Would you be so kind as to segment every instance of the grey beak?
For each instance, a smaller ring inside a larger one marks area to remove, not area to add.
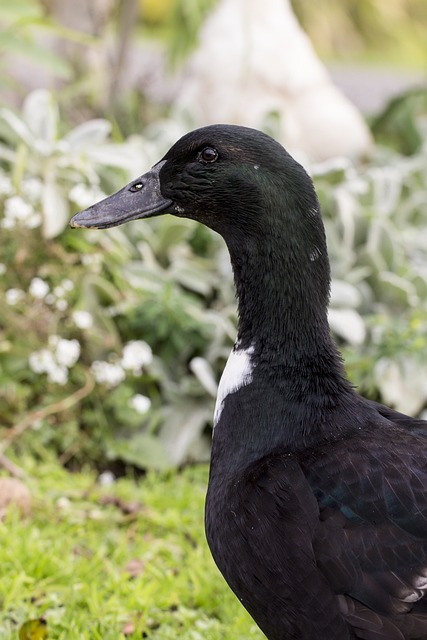
[[[155,165],[150,171],[138,178],[116,193],[93,205],[87,209],[76,214],[70,221],[70,226],[74,228],[92,228],[103,229],[120,225],[132,220],[151,217],[165,213],[171,208],[173,201],[166,198],[161,194],[159,172],[166,161],[164,160]]]

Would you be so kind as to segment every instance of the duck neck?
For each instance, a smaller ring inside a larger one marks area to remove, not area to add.
[[[331,337],[327,318],[330,278],[326,244],[323,234],[309,247],[291,245],[289,241],[283,240],[284,234],[276,234],[246,242],[244,248],[229,246],[238,300],[239,321],[238,330],[238,343],[243,349],[253,345],[255,353],[290,366],[302,364],[304,360],[311,360],[322,355],[327,357],[328,365],[340,361],[336,347]]]
[[[330,270],[323,224],[317,199],[304,174],[300,189],[279,182],[263,198],[261,206],[255,197],[254,203],[245,201],[246,211],[239,210],[229,217],[234,226],[225,227],[222,234],[228,246],[234,273],[238,302],[239,319],[237,350],[246,350],[241,356],[234,354],[226,378],[221,400],[216,422],[212,453],[211,477],[235,471],[279,448],[289,452],[300,451],[326,439],[341,437],[342,433],[349,428],[348,413],[354,405],[354,392],[345,374],[340,355],[330,333],[327,315],[330,281]],[[237,383],[230,379],[235,372]]]
[[[302,254],[289,254],[284,244],[271,239],[256,250],[229,245],[239,304],[238,350],[245,349],[248,363],[243,384],[236,393],[224,399],[223,411],[216,423],[212,454],[211,477],[222,477],[228,468],[232,473],[268,453],[279,448],[289,451],[298,451],[328,437],[338,437],[341,431],[341,423],[330,421],[330,416],[347,402],[351,404],[354,393],[345,373],[339,353],[331,336],[327,319],[327,307],[329,295],[329,266],[325,243],[317,245],[316,260],[305,259]],[[242,412],[246,406],[247,412],[242,420]]]

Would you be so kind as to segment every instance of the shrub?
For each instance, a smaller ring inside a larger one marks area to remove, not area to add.
[[[236,334],[236,309],[232,276],[224,245],[217,235],[190,221],[169,217],[137,222],[104,232],[78,232],[67,229],[68,216],[146,170],[181,133],[177,124],[165,122],[141,135],[120,143],[111,142],[110,125],[104,120],[93,120],[66,132],[53,96],[39,90],[28,97],[20,115],[5,109],[0,110],[0,201],[4,208],[0,221],[3,237],[0,258],[0,286],[5,300],[0,313],[0,410],[6,428],[4,441],[42,456],[46,447],[55,449],[63,463],[82,465],[86,460],[101,467],[113,464],[113,459],[139,467],[164,467],[207,458],[216,385]],[[407,157],[379,146],[368,163],[357,165],[341,160],[311,167],[323,208],[333,272],[331,326],[346,355],[350,377],[370,396],[385,400],[400,409],[419,414],[427,400],[424,350],[427,321],[427,251],[423,235],[427,224],[426,185],[426,145],[421,144],[416,154]]]

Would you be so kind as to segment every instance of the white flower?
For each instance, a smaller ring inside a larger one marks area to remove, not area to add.
[[[63,287],[61,286],[56,286],[53,291],[54,295],[59,298],[61,298],[65,295],[65,291]]]
[[[68,369],[64,366],[60,366],[55,364],[55,365],[51,367],[47,373],[49,381],[57,384],[64,385],[68,380]]]
[[[66,291],[68,292],[73,290],[74,288],[74,284],[72,280],[68,279],[64,279],[61,284],[62,288]]]
[[[140,414],[145,414],[150,409],[151,405],[151,401],[148,397],[141,394],[135,394],[129,401],[129,406]]]
[[[19,223],[29,228],[35,228],[41,224],[41,218],[40,214],[36,213],[32,205],[21,197],[16,195],[7,199],[4,204],[4,217],[1,223],[2,228],[12,229]]]
[[[21,184],[21,191],[26,198],[32,203],[40,200],[42,196],[43,190],[43,184],[41,180],[35,177],[31,177],[23,180]]]
[[[61,366],[55,359],[54,355],[48,348],[33,352],[29,357],[29,367],[36,373],[47,373],[48,379],[51,382],[62,385],[66,383],[68,379],[68,370],[65,366]]]
[[[60,509],[69,509],[71,505],[72,504],[70,499],[65,496],[62,496],[58,498],[56,502],[56,506]]]
[[[48,339],[48,343],[51,348],[51,349],[55,349],[60,339],[60,336],[53,334],[54,335],[50,335]]]
[[[124,346],[121,362],[123,369],[132,370],[134,375],[141,375],[142,367],[151,364],[153,360],[153,355],[150,346],[144,341],[131,341]]]
[[[32,205],[25,201],[22,197],[18,196],[12,196],[6,200],[4,205],[5,215],[6,218],[18,220],[24,220],[28,218],[32,215],[34,211]]]
[[[83,254],[81,257],[81,261],[84,266],[95,267],[93,268],[100,267],[102,260],[102,255],[99,253],[86,253],[88,254]]]
[[[29,292],[32,296],[38,299],[42,299],[48,294],[49,290],[49,286],[44,280],[39,277],[34,277],[30,283]]]
[[[57,342],[55,352],[56,359],[59,365],[64,366],[69,368],[73,366],[77,361],[80,355],[80,343],[75,339],[69,340],[64,338],[60,338]]]
[[[74,339],[70,340],[55,335],[49,336],[49,349],[43,349],[33,352],[29,357],[29,365],[32,371],[36,373],[46,373],[49,381],[57,384],[64,385],[68,380],[68,369],[74,365],[78,359],[80,354],[80,345],[78,341]]]
[[[63,299],[60,299],[56,301],[56,308],[61,311],[65,311],[68,307],[68,305],[67,301]]]
[[[40,214],[36,213],[34,213],[26,220],[25,225],[28,229],[33,229],[38,227],[41,226],[42,222],[42,218]]]
[[[11,229],[15,228],[16,224],[14,219],[7,218],[3,218],[1,221],[1,227],[5,229]]]
[[[74,283],[68,279],[64,279],[61,284],[54,287],[53,292],[54,296],[59,299],[57,303],[57,307],[63,309],[67,308],[67,303],[63,304],[65,302],[63,299],[68,292],[72,291],[74,287]]]
[[[55,364],[54,358],[52,352],[47,349],[44,349],[33,352],[29,357],[29,365],[32,371],[36,373],[47,373]]]
[[[115,475],[111,471],[107,470],[103,472],[98,476],[98,482],[101,486],[108,487],[112,486],[115,483],[116,479]]]
[[[16,304],[25,297],[25,295],[24,291],[16,288],[9,288],[5,293],[5,297],[6,303],[10,305],[14,305]]]
[[[11,195],[13,192],[13,188],[11,179],[6,175],[2,173],[0,173],[0,194],[7,196]]]
[[[7,271],[6,266],[4,263],[0,263],[0,275],[4,275],[6,272]]]
[[[92,327],[93,323],[93,318],[91,314],[87,311],[83,310],[77,310],[72,313],[72,317],[74,322],[78,328],[83,329],[88,329]]]
[[[91,369],[94,375],[96,381],[100,384],[105,384],[111,388],[116,386],[125,379],[126,375],[121,365],[110,363],[103,361],[94,361],[91,366]]]

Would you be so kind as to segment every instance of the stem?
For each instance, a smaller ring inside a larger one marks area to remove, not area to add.
[[[26,476],[25,472],[21,468],[16,465],[5,456],[0,454],[0,467],[2,467],[12,476],[18,478],[22,478]]]
[[[68,409],[79,402],[84,398],[91,393],[95,385],[94,376],[87,374],[86,382],[78,391],[57,402],[27,414],[23,420],[7,431],[3,438],[3,442],[0,445],[0,460],[6,449],[38,420],[42,420],[49,416]]]

